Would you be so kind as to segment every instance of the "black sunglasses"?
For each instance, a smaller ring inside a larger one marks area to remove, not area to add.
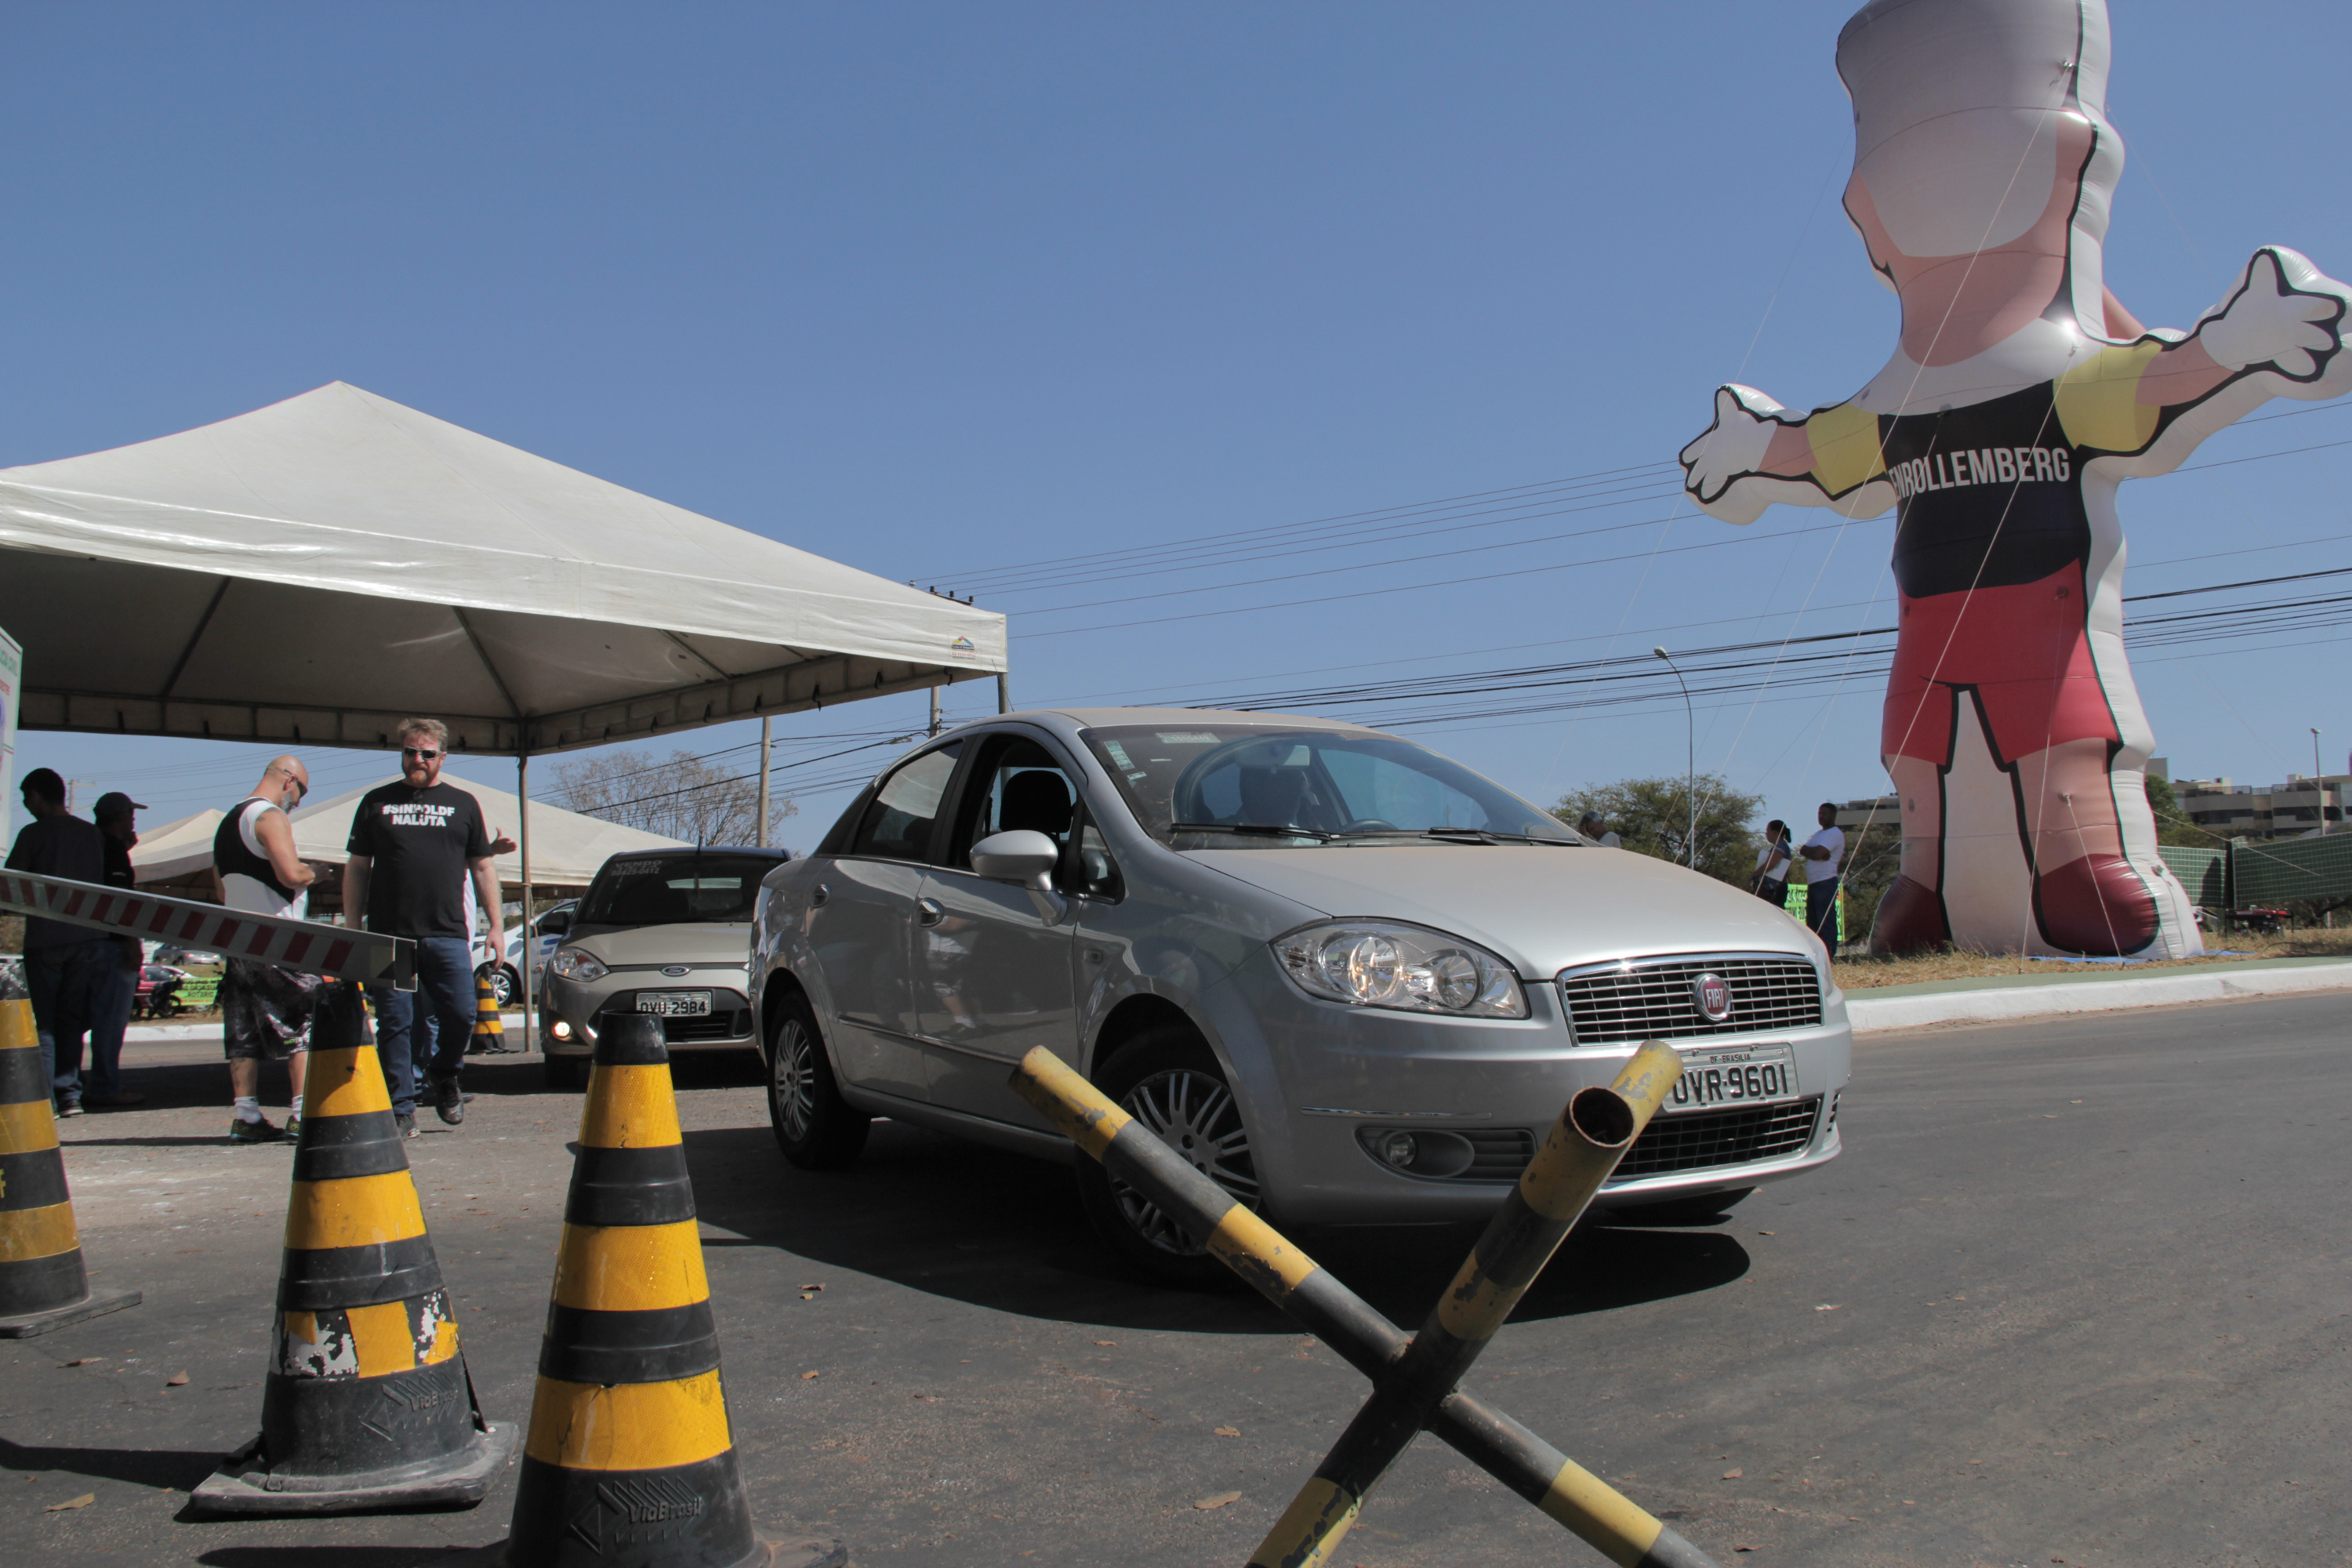
[[[439,757],[443,754],[440,750],[408,747],[402,747],[401,753],[405,757],[415,757],[420,760],[433,760]]]

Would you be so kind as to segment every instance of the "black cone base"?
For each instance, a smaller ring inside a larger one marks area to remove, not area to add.
[[[489,1423],[453,1453],[373,1472],[293,1476],[271,1470],[260,1439],[230,1459],[191,1494],[194,1506],[207,1512],[241,1515],[307,1515],[379,1511],[392,1509],[475,1506],[481,1501],[519,1442],[520,1428],[512,1423]]]
[[[79,1300],[45,1310],[0,1317],[0,1339],[30,1338],[94,1317],[142,1304],[142,1291],[90,1292]]]

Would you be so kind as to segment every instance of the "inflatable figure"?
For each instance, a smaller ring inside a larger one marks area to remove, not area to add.
[[[1851,401],[1798,415],[1746,385],[1719,388],[1715,424],[1681,453],[1688,492],[1715,518],[1747,524],[1773,501],[1830,507],[1856,519],[1895,509],[1899,639],[1882,718],[1882,757],[1902,801],[1901,874],[1881,904],[1872,950],[1905,952],[1951,941],[1985,951],[2179,956],[2202,951],[2189,895],[2160,860],[2142,772],[2154,742],[2124,657],[2121,592],[2126,553],[2114,500],[2120,479],[2171,471],[2208,436],[2276,395],[2319,400],[2352,390],[2343,335],[2351,292],[2292,249],[2264,247],[2193,331],[2144,329],[2102,285],[2101,247],[2125,149],[2103,111],[2110,39],[2101,0],[1873,0],[1841,32],[1836,64],[1854,106],[1857,156],[1843,204],[1877,274],[1901,299],[1900,340],[1887,365]]]

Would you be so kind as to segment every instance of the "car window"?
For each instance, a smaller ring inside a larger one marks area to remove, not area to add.
[[[1394,737],[1368,732],[1223,724],[1197,730],[1137,726],[1089,730],[1084,739],[1121,789],[1146,830],[1184,849],[1294,848],[1324,842],[1366,845],[1447,831],[1492,834],[1563,843],[1577,843],[1572,834],[1546,813],[1438,753]]]
[[[620,857],[605,863],[578,909],[581,926],[632,927],[682,923],[749,921],[761,878],[778,863],[772,858],[712,853]]]
[[[966,784],[946,863],[969,870],[971,847],[995,833],[1025,829],[1044,833],[1060,847],[1068,847],[1078,795],[1059,760],[1034,739],[1017,734],[987,737]]]
[[[929,854],[935,824],[963,744],[959,741],[920,754],[902,764],[883,781],[866,809],[846,853],[890,859],[922,860]]]

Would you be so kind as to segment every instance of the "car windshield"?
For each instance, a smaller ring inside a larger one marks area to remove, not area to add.
[[[607,861],[575,912],[576,925],[627,927],[700,922],[750,921],[761,879],[780,863],[772,858],[688,852],[672,856],[635,856]]]
[[[1119,784],[1146,829],[1181,849],[1236,849],[1440,841],[1577,843],[1575,836],[1546,813],[1434,752],[1396,738],[1370,733],[1223,724],[1196,730],[1140,726],[1095,729],[1084,734],[1090,748]]]

